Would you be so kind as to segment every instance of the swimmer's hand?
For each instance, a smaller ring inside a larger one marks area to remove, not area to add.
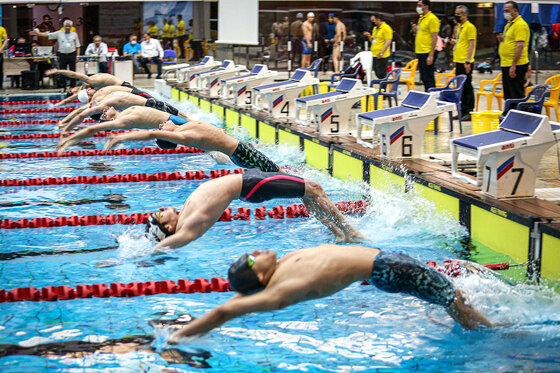
[[[44,75],[46,76],[50,76],[56,73],[57,73],[58,70],[56,69],[50,69],[46,71],[45,71]]]
[[[118,136],[120,135],[110,135],[108,136],[109,140],[106,143],[103,148],[103,151],[107,151],[110,150],[122,142],[120,137]]]
[[[168,120],[159,124],[159,129],[165,131],[173,131],[180,126],[175,125],[171,120]]]
[[[67,139],[61,140],[57,146],[57,155],[59,156],[63,154],[67,149],[69,147],[75,143],[76,141],[71,138],[73,137],[68,137]]]

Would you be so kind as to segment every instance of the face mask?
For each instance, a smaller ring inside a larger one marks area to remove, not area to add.
[[[132,44],[130,45],[134,45],[138,42],[134,41],[129,42]]]
[[[510,14],[512,13],[505,13],[504,11],[504,18],[509,21],[510,20],[514,17]]]
[[[421,7],[417,7],[416,10],[419,15],[423,14],[423,8]]]
[[[461,16],[454,16],[455,21],[459,23],[461,22]]]

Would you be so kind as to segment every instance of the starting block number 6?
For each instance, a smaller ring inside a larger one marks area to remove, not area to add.
[[[413,142],[412,144],[413,137],[409,135],[401,136],[400,154],[392,154],[393,156],[398,157],[412,157],[413,153]],[[395,147],[393,144],[388,144],[387,138],[386,134],[381,134],[381,152],[383,156],[389,156],[389,148],[393,146],[393,150],[397,150],[397,143]],[[399,152],[394,152],[397,153]]]

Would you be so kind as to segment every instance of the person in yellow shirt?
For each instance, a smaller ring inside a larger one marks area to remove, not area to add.
[[[373,57],[373,69],[378,79],[384,79],[387,73],[387,65],[390,54],[390,47],[393,36],[393,29],[387,24],[379,13],[373,13],[371,19],[374,25],[372,33],[364,32],[364,35],[367,36],[371,44],[371,49]]]
[[[1,42],[0,51],[0,89],[3,89],[3,82],[4,78],[3,67],[3,53],[4,51],[7,47],[9,39],[5,28],[1,26],[0,27],[0,44]]]
[[[420,73],[421,81],[423,82],[425,91],[435,86],[434,68],[437,57],[437,53],[436,48],[438,35],[440,27],[440,20],[430,10],[431,5],[430,0],[420,0],[417,4],[416,11],[420,16],[417,24],[412,24],[412,30],[415,35],[415,52],[418,59],[418,66]]]
[[[164,49],[172,49],[173,45],[173,40],[175,36],[175,28],[173,24],[173,22],[171,18],[169,18],[166,25],[164,26],[164,30],[166,30],[166,36],[164,39],[164,44],[163,42]]]
[[[169,33],[170,35],[169,25],[167,19],[163,19],[163,26],[161,33],[162,44],[161,42],[163,48],[166,49],[167,45],[169,42]]]
[[[504,6],[504,17],[508,22],[504,29],[503,36],[499,37],[500,42],[499,49],[499,54],[501,63],[504,99],[513,98],[521,98],[525,97],[524,86],[529,64],[528,53],[528,48],[530,37],[530,31],[528,25],[519,14],[518,4],[514,1],[507,1]]]
[[[177,29],[177,36],[180,53],[180,58],[186,58],[185,55],[185,49],[184,45],[186,40],[187,35],[186,34],[186,25],[182,18],[182,14],[178,14],[177,17],[177,22],[178,20],[176,31]]]
[[[146,23],[148,27],[147,32],[152,38],[157,39],[158,39],[158,35],[159,31],[158,28],[153,21],[149,21]]]
[[[70,32],[74,32],[77,33],[77,30],[73,25],[70,30]],[[71,20],[70,19],[69,17],[64,17],[62,20],[62,24],[64,25],[64,22],[67,20]],[[58,30],[62,31],[64,30],[64,26],[62,27]]]
[[[474,108],[474,93],[472,85],[472,65],[474,61],[474,57],[476,48],[477,34],[477,29],[468,19],[468,8],[463,5],[458,5],[455,10],[455,21],[459,24],[456,35],[456,43],[454,47],[453,60],[455,64],[456,72],[456,76],[464,74],[468,77],[464,84],[461,101],[462,103],[461,111],[462,115],[461,120],[470,120],[470,113]]]

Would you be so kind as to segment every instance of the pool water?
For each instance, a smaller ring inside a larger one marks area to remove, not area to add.
[[[169,330],[149,326],[149,319],[173,319],[185,313],[197,317],[230,298],[233,293],[163,294],[130,298],[97,298],[50,302],[0,303],[0,357],[12,343],[23,347],[62,341],[104,341],[134,335],[155,335],[154,341],[145,349],[43,357],[12,355],[0,358],[1,372],[37,372],[51,370],[75,372],[192,372],[202,366],[213,372],[238,372],[463,371],[560,371],[560,296],[550,289],[517,282],[498,274],[484,277],[473,276],[452,279],[468,293],[469,300],[495,323],[511,324],[492,331],[476,332],[462,330],[442,309],[409,296],[385,293],[357,283],[330,297],[298,304],[279,311],[252,314],[231,321],[202,337],[191,339],[178,347],[197,356],[198,364],[170,364],[159,355]],[[243,253],[262,248],[274,249],[280,256],[299,248],[334,242],[331,233],[313,218],[253,220],[216,223],[204,236],[185,247],[154,256],[149,254],[152,245],[142,236],[143,225],[120,225],[0,230],[0,289],[120,282],[226,277],[228,265]],[[319,182],[333,201],[366,199],[372,204],[365,214],[348,219],[367,236],[372,247],[402,250],[423,261],[465,257],[465,230],[450,217],[438,214],[434,205],[411,192],[406,194],[388,183],[382,192],[360,183],[343,182],[302,164],[304,157],[297,147],[256,145],[280,165],[292,165],[296,174]],[[121,213],[150,212],[164,205],[180,208],[188,196],[202,181],[176,181],[12,187],[0,187],[0,218],[11,219]],[[204,170],[237,168],[231,164],[218,164],[207,154],[77,157],[45,159],[0,160],[0,177],[4,179]],[[1,140],[2,152],[54,151],[56,139],[37,140]],[[53,132],[53,125],[1,126],[2,134]],[[174,103],[189,116],[223,126],[215,116],[202,113],[190,103]],[[268,209],[301,201],[285,199],[262,203]],[[234,200],[230,208],[261,206]],[[89,144],[100,150],[105,140],[97,137]],[[154,146],[147,142],[125,144],[120,147]],[[232,135],[246,140],[248,135],[238,128]],[[49,113],[50,118],[63,118],[63,114]],[[79,144],[68,150],[80,150]]]

